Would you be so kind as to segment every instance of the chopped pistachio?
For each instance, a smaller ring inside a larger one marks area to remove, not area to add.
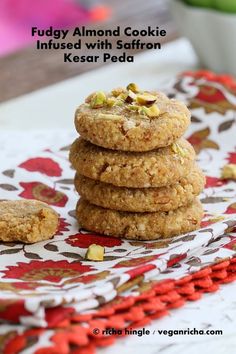
[[[86,253],[85,257],[87,260],[98,261],[103,261],[104,259],[104,251],[105,251],[104,247],[103,247],[99,245],[93,244],[91,245],[90,245]]]
[[[137,95],[137,101],[139,104],[147,106],[150,105],[154,104],[156,101],[157,97],[153,95],[146,93],[142,93],[144,94]]]
[[[135,93],[138,93],[140,91],[138,86],[136,86],[138,85],[134,83],[130,83],[127,87],[128,92],[129,90]]]
[[[143,106],[140,107],[139,113],[147,116],[150,118],[153,118],[159,116],[160,112],[159,107],[158,109],[157,105],[153,104],[153,105],[149,107]]]
[[[112,106],[116,105],[117,99],[113,97],[108,97],[107,100],[107,102],[106,102],[109,107],[114,107]]]
[[[186,150],[184,148],[180,147],[178,143],[173,143],[171,147],[174,153],[175,153],[181,156],[182,157],[186,157]]]
[[[124,103],[124,101],[120,99],[117,99],[115,103],[116,106],[122,106]]]
[[[111,91],[112,95],[115,97],[117,97],[121,94],[126,92],[126,90],[124,88],[120,87],[118,88],[116,88]]]
[[[128,105],[127,108],[132,111],[139,111],[141,107],[137,105]]]
[[[122,101],[125,101],[128,95],[128,92],[124,92],[120,94],[120,95],[116,98]]]
[[[111,114],[99,113],[96,118],[98,119],[107,120],[119,120],[123,119],[123,116],[114,114]]]
[[[229,179],[236,180],[236,164],[228,164],[224,166],[222,170],[221,177],[223,179]]]
[[[126,103],[131,103],[136,100],[136,94],[133,92],[129,90],[127,96],[125,100]]]
[[[124,101],[122,99],[113,97],[109,97],[107,98],[107,102],[106,102],[108,107],[118,106],[122,106],[124,103]]]
[[[90,103],[91,101],[91,100],[96,93],[97,92],[94,92],[92,93],[88,96],[87,97],[85,100],[86,103]]]
[[[95,93],[92,97],[90,103],[90,107],[93,108],[99,108],[103,107],[106,103],[106,98],[107,100],[105,93],[103,91],[99,91]]]

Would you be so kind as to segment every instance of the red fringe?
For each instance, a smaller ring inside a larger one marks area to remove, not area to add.
[[[220,285],[232,282],[236,279],[236,257],[205,268],[197,272],[177,280],[166,280],[154,283],[150,289],[137,296],[130,296],[127,298],[118,297],[113,301],[105,305],[98,311],[84,315],[66,312],[67,317],[62,320],[55,326],[53,322],[51,327],[55,332],[51,338],[52,346],[38,349],[34,354],[94,354],[97,347],[102,347],[112,345],[120,337],[125,336],[124,329],[144,327],[154,320],[167,315],[170,310],[176,309],[181,307],[188,301],[195,301],[201,298],[202,294],[214,292],[218,290]],[[50,323],[48,329],[36,328],[26,331],[22,334],[10,339],[3,350],[3,354],[16,354],[23,350],[33,338],[39,336],[45,331],[50,328]],[[106,335],[103,331],[109,328],[119,330],[118,334]]]

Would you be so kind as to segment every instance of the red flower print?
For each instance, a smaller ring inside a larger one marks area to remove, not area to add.
[[[206,181],[205,188],[213,187],[217,187],[227,184],[227,181],[225,180],[223,180],[219,178],[214,177],[206,176]]]
[[[38,182],[32,182],[26,183],[22,182],[21,181],[20,186],[24,188],[24,191],[19,195],[22,197],[28,199],[35,199],[46,203],[52,205],[60,207],[64,207],[68,201],[68,197],[63,193],[52,188],[42,183]]]
[[[64,218],[60,218],[59,220],[59,224],[58,229],[56,235],[63,235],[63,232],[68,231],[70,230],[66,227],[71,225],[65,221],[67,220]]]
[[[202,221],[200,226],[202,227],[200,228],[204,228],[213,224],[215,222],[210,219],[208,220]]]
[[[199,85],[199,92],[196,97],[199,101],[207,102],[212,103],[220,102],[221,103],[223,101],[227,101],[225,96],[222,91],[218,89],[211,85],[203,84],[204,85]]]
[[[198,70],[198,71],[191,72],[193,71],[187,71],[182,74],[183,78],[185,76],[191,76],[196,79],[203,78],[210,82],[217,82],[223,85],[236,94],[236,83],[235,79],[231,76],[230,75],[222,74],[219,75],[207,70]]]
[[[58,163],[49,158],[48,158],[36,157],[38,158],[33,158],[26,161],[20,164],[19,167],[26,169],[27,171],[34,172],[39,172],[48,176],[53,177],[60,177],[62,173],[62,169],[60,167]]]
[[[94,234],[83,234],[77,233],[79,234],[72,235],[66,239],[67,243],[74,247],[87,248],[92,244],[95,244],[100,245],[105,247],[109,247],[120,246],[123,242],[118,238],[111,237],[98,235]]]
[[[229,156],[227,159],[230,164],[236,164],[236,152],[234,153],[230,153],[228,154]]]
[[[236,203],[232,203],[234,204],[229,205],[226,211],[225,210],[225,214],[236,214]]]
[[[204,228],[209,226],[217,222],[224,220],[226,218],[222,215],[216,215],[206,214],[204,215],[204,219],[201,223],[201,228]]]
[[[235,251],[236,251],[236,238],[234,238],[234,239],[230,241],[230,242],[223,246],[223,248],[229,249]]]
[[[219,150],[219,145],[215,142],[211,140],[208,139],[209,136],[211,131],[209,127],[208,127],[201,130],[195,132],[190,136],[189,136],[187,140],[192,144],[197,154],[202,150],[207,148]]]
[[[199,90],[197,95],[191,100],[189,108],[193,109],[198,108],[204,108],[204,109],[206,113],[217,112],[223,114],[228,110],[235,110],[235,105],[230,102],[225,95],[222,89],[217,88],[213,86],[210,82],[209,84],[197,84],[198,90]]]
[[[34,282],[25,282],[20,281],[16,282],[0,282],[0,291],[6,291],[17,292],[17,291],[22,289],[25,290],[29,290],[36,289],[38,286],[38,284]]]
[[[24,305],[24,300],[16,300],[12,299],[6,300],[8,299],[4,299],[0,300],[0,318],[8,321],[19,322],[20,316],[29,316],[30,312],[26,310],[26,309]],[[4,351],[4,353],[14,353],[14,351]],[[2,348],[2,340],[1,342],[1,350]],[[16,348],[15,346],[14,349]]]
[[[36,261],[34,260],[28,263],[19,262],[17,266],[7,266],[8,270],[4,271],[4,278],[9,278],[21,280],[26,281],[39,281],[43,280],[57,283],[66,278],[78,276],[88,271],[93,270],[93,267],[86,265],[82,265],[81,262],[74,262],[70,263],[67,261]]]

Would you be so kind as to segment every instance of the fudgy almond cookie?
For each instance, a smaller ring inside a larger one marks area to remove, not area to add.
[[[140,188],[165,186],[171,184],[177,183],[183,177],[189,174],[194,165],[195,157],[195,153],[193,147],[183,138],[179,140],[175,143],[168,147],[141,153],[109,150],[99,147],[79,138],[72,145],[70,152],[70,160],[73,166],[79,174],[83,175],[92,179],[122,187]]]
[[[124,212],[107,209],[94,205],[83,199],[80,199],[77,205],[76,214],[80,226],[90,231],[97,232],[102,234],[109,235],[116,237],[123,237],[128,239],[145,240],[151,240],[176,236],[185,233],[190,232],[199,228],[201,220],[203,216],[203,210],[200,202],[196,199],[189,205],[172,211],[166,212],[140,213]]]
[[[75,116],[75,127],[82,137],[96,145],[115,150],[134,151],[147,151],[170,145],[182,136],[190,124],[190,112],[183,103],[173,99],[169,99],[166,95],[160,92],[150,92],[142,91],[134,84],[129,84],[126,89],[123,88],[115,89],[106,95],[103,91],[96,92],[88,97],[84,104],[80,105],[76,111]]]
[[[200,194],[204,187],[205,181],[205,177],[200,169],[196,164],[190,174],[183,178],[178,182],[176,184],[164,187],[142,188],[130,188],[120,187],[94,180],[76,173],[75,180],[75,187],[81,197],[87,200],[91,203],[105,208],[123,211],[140,212],[169,211],[191,203],[196,196]]]
[[[0,202],[0,241],[9,242],[14,242],[33,243],[51,238],[56,233],[58,226],[58,214],[50,207],[45,203],[33,200],[19,200],[15,201],[4,201]]]

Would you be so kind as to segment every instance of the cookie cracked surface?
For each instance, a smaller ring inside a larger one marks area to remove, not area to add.
[[[109,150],[99,147],[79,138],[72,144],[70,152],[70,160],[73,166],[78,173],[92,179],[122,187],[138,188],[157,187],[164,186],[178,182],[181,178],[189,174],[194,165],[195,157],[195,153],[193,148],[185,139],[181,138],[171,146],[155,150],[140,153]]]
[[[51,238],[56,233],[58,226],[58,214],[50,207],[45,203],[34,200],[19,200],[15,201],[0,201],[0,241],[9,242],[14,242],[33,243]]]
[[[123,212],[114,210],[107,209],[91,204],[87,201],[81,198],[77,204],[76,213],[77,218],[80,225],[87,230],[103,234],[121,238],[122,237],[129,239],[144,240],[152,240],[171,237],[190,232],[199,228],[201,220],[203,216],[203,210],[200,202],[196,199],[189,205],[172,211],[166,212],[140,213]]]
[[[129,151],[147,151],[170,145],[182,136],[190,124],[190,113],[185,104],[174,99],[170,99],[164,94],[160,92],[151,92],[141,91],[133,84],[130,85],[126,89],[122,88],[113,90],[107,94],[101,91],[90,95],[86,100],[86,102],[78,107],[75,114],[75,125],[76,129],[83,138],[96,145],[109,149]]]

